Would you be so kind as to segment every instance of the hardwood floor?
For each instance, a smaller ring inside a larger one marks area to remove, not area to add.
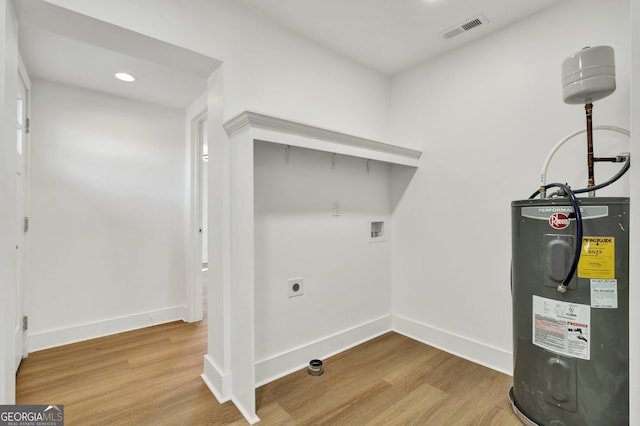
[[[324,361],[325,375],[314,377],[301,370],[257,389],[257,413],[263,425],[515,425],[520,424],[508,405],[507,392],[512,383],[510,377],[438,350],[395,333],[389,333]],[[25,359],[17,377],[17,404],[64,404],[66,425],[245,425],[244,419],[232,403],[218,404],[200,378],[206,346],[206,325],[204,321],[196,324],[172,323],[37,352]]]

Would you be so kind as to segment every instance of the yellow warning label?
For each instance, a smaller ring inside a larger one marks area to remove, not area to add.
[[[615,279],[615,237],[599,237],[587,236],[583,238],[581,254],[578,266],[578,277],[582,278],[603,279]]]

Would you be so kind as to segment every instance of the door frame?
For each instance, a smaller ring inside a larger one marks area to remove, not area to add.
[[[202,124],[207,120],[207,103],[208,93],[206,92],[186,110],[188,151],[189,155],[188,174],[189,189],[187,192],[189,197],[188,208],[189,213],[187,223],[188,256],[187,261],[187,291],[186,322],[196,322],[203,319],[203,282],[205,278],[202,268],[202,247],[203,235],[202,230],[204,221],[202,208],[203,198],[203,167],[202,163],[203,143],[203,131]]]
[[[28,335],[27,330],[23,325],[22,318],[26,316],[25,305],[25,297],[28,251],[28,233],[26,228],[23,233],[20,250],[17,250],[16,257],[17,276],[16,285],[16,319],[17,323],[14,337],[16,342],[15,354],[16,370],[20,367],[21,360],[28,357]],[[22,201],[22,214],[24,218],[29,218],[30,195],[30,145],[29,122],[31,115],[31,82],[25,66],[20,54],[18,54],[18,65],[17,84],[24,87],[25,92],[24,107],[24,118],[23,129],[26,128],[22,136],[22,154],[23,160],[22,181],[22,200],[18,198],[17,202]]]

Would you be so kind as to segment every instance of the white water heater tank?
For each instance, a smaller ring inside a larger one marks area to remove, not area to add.
[[[586,47],[570,56],[562,62],[562,89],[564,102],[570,104],[587,104],[603,98],[614,92],[616,88],[615,73],[614,50],[611,46],[597,46],[593,47]]]

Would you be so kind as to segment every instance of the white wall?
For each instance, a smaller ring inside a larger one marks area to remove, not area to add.
[[[0,352],[0,404],[13,404],[15,400],[15,344],[14,331],[16,311],[17,272],[16,265],[16,141],[15,137],[18,66],[17,41],[17,28],[10,1],[0,0],[0,53],[0,124],[0,197],[1,201],[0,206],[0,313]]]
[[[187,8],[182,2],[149,0],[112,0],[105,2],[74,0],[46,0],[52,3],[224,61],[224,117],[225,121],[245,110],[251,110],[373,139],[386,139],[388,132],[388,108],[389,78],[346,59],[267,21],[234,0],[190,0]]]
[[[306,365],[310,359],[321,357],[355,344],[359,340],[372,337],[370,326],[378,332],[390,329],[391,290],[390,273],[390,209],[390,164],[373,161],[368,173],[366,159],[337,155],[332,166],[332,153],[291,147],[287,158],[284,145],[256,142],[254,154],[255,210],[255,286],[257,383],[261,383]],[[372,219],[385,221],[386,241],[370,242],[370,223]],[[303,295],[289,298],[288,279],[303,277]],[[338,207],[334,215],[334,204]]]
[[[506,372],[511,373],[511,300],[509,287],[510,237],[510,201],[527,197],[538,188],[539,170],[550,148],[560,139],[574,130],[584,128],[584,107],[565,105],[561,98],[560,65],[564,59],[584,46],[604,44],[615,47],[618,89],[612,96],[594,104],[594,124],[611,124],[629,128],[630,52],[629,1],[568,0],[554,7],[439,57],[393,78],[392,85],[392,141],[424,150],[420,167],[395,212],[395,236],[393,256],[393,313],[398,316],[398,329],[450,351]],[[575,156],[569,161],[561,155],[556,161],[567,168],[552,167],[550,180],[568,180],[576,187],[587,186],[577,169],[586,167],[586,149],[583,139],[567,150]],[[599,195],[628,195],[629,185],[626,179],[610,190],[602,190]],[[596,133],[596,154],[608,151],[610,144]],[[596,178],[601,181],[615,169],[596,165]],[[613,141],[613,152],[628,151],[627,142]]]
[[[26,294],[26,311],[30,318],[29,341],[33,350],[184,317],[185,291],[184,190],[185,184],[184,111],[129,100],[35,79],[32,89],[32,151],[30,252]]]

